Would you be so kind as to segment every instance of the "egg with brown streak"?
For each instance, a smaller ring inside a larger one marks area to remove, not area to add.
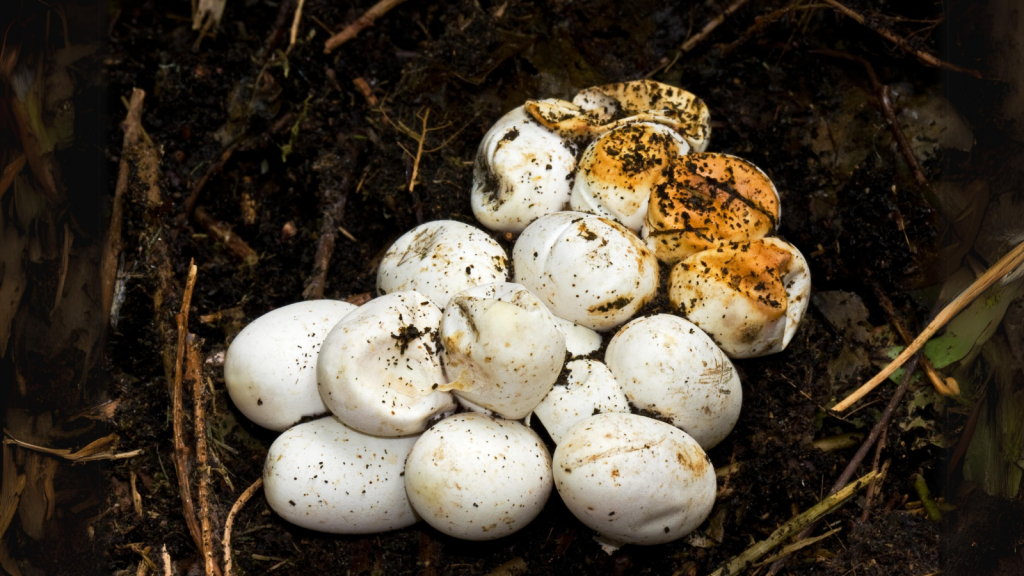
[[[777,228],[780,215],[779,197],[775,187],[767,176],[752,163],[732,155],[715,153],[701,153],[684,156],[664,173],[664,179],[654,186],[641,234],[648,246],[662,262],[673,264],[695,253],[725,242],[740,242],[764,237]]]
[[[765,238],[744,243],[731,244],[695,254],[678,263],[671,271],[669,279],[669,298],[672,305],[688,319],[710,335],[730,358],[750,358],[783,351],[792,339],[809,303],[811,282],[808,266],[800,251],[790,244],[776,238]]]

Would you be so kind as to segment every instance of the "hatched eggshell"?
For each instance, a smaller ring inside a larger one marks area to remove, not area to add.
[[[730,433],[738,420],[742,405],[742,389],[739,377],[731,361],[699,327],[684,319],[666,313],[633,320],[622,328],[611,341],[606,351],[605,361],[628,399],[635,407],[667,419],[687,433],[706,450],[716,446]]]
[[[377,277],[377,288],[380,295],[403,291],[417,291],[427,296],[439,307],[444,308],[451,296],[472,286],[506,280],[508,276],[508,259],[503,249],[487,233],[472,226],[451,220],[441,220],[424,223],[401,236],[387,251],[381,261]]]
[[[575,360],[566,364],[567,376],[565,383],[557,383],[534,411],[535,414],[556,444],[560,443],[570,428],[580,421],[599,413],[630,413],[629,403],[612,373],[604,363],[591,360]]]
[[[323,414],[328,411],[320,397],[316,384],[316,366],[318,351],[329,331],[346,315],[357,307],[345,302],[329,300],[312,300],[288,305],[264,314],[249,324],[238,334],[229,347],[224,362],[224,377],[227,390],[233,402],[244,415],[259,426],[281,432],[305,417]]]
[[[474,167],[471,203],[475,217],[488,229],[506,232],[521,232],[527,225],[540,216],[562,210],[569,202],[571,188],[576,166],[576,145],[536,122],[519,106],[500,118],[485,135],[477,151]]]
[[[346,427],[334,417],[327,417],[296,426],[281,434],[270,447],[263,473],[265,496],[270,507],[285,520],[298,526],[322,532],[345,534],[370,534],[407,527],[420,520],[408,500],[402,475],[407,457],[416,442],[416,437],[398,438],[383,438],[365,435]]]
[[[637,237],[618,223],[591,215],[574,212],[561,212],[542,217],[529,226],[518,239],[512,251],[517,280],[542,300],[555,315],[594,330],[606,331],[624,323],[655,295],[658,283],[658,262]]]
[[[809,303],[811,285],[809,269],[803,256],[795,246],[776,238],[765,238],[747,243],[729,244],[717,249],[703,251],[686,258],[672,269],[669,279],[669,298],[672,305],[711,337],[730,358],[750,358],[783,351],[793,337]]]
[[[573,210],[594,214],[615,220],[634,232],[641,229],[648,211],[648,203],[655,186],[664,180],[663,171],[670,170],[673,162],[689,151],[689,146],[678,133],[665,125],[640,122],[623,126],[607,132],[588,146],[582,155],[572,192],[570,204]]]
[[[477,413],[462,413],[443,420],[421,435],[409,456],[406,465],[406,488],[413,507],[431,526],[448,535],[467,540],[490,540],[509,535],[523,528],[540,513],[551,491],[552,479],[549,453],[536,433],[519,422],[497,419]]]
[[[670,542],[691,533],[707,518],[714,504],[717,486],[713,466],[700,446],[684,432],[666,423],[633,414],[600,414],[583,420],[570,429],[556,449],[553,459],[555,485],[564,503],[578,519],[611,542],[648,545]]]
[[[321,348],[316,370],[320,394],[327,408],[348,426],[363,433],[384,436],[401,436],[423,432],[432,420],[456,408],[452,395],[439,389],[446,384],[438,348],[438,333],[442,312],[425,296],[417,292],[399,292],[374,299],[343,318],[328,335]]]
[[[441,324],[442,360],[449,383],[443,389],[452,390],[456,396],[510,419],[524,418],[542,400],[556,380],[565,360],[565,338],[551,314],[540,300],[521,285],[512,283],[494,283],[470,288],[454,296],[445,310]]]

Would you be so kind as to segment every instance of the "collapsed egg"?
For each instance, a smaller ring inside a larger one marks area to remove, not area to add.
[[[574,360],[565,365],[568,374],[564,384],[556,384],[534,411],[535,414],[556,444],[560,443],[570,428],[580,421],[599,413],[630,413],[629,404],[612,373],[604,363],[591,360]]]
[[[740,242],[763,237],[777,227],[780,214],[778,193],[769,178],[752,163],[732,155],[713,153],[687,155],[673,164],[673,169],[664,173],[665,179],[655,186],[641,234],[648,246],[662,262],[673,264],[694,253],[714,247],[725,242]]]
[[[576,163],[576,146],[538,123],[525,113],[523,107],[518,107],[499,119],[485,135],[477,151],[474,167],[471,203],[474,215],[486,228],[506,232],[521,232],[527,225],[540,216],[562,210],[568,204]]]
[[[295,426],[281,434],[270,447],[263,473],[265,496],[270,507],[285,520],[295,525],[317,531],[344,534],[364,534],[381,532],[410,526],[419,520],[408,499],[402,475],[407,457],[416,441],[416,437],[400,438],[383,438],[362,434],[345,426],[332,416]]]
[[[497,419],[477,413],[463,413],[445,419],[420,436],[407,459],[405,481],[409,498],[414,508],[431,526],[448,535],[467,540],[491,540],[512,534],[525,526],[540,513],[551,491],[552,483],[550,456],[537,434],[519,422]]]
[[[378,269],[377,288],[380,295],[403,291],[415,290],[425,295],[441,308],[445,306],[452,295],[472,286],[506,280],[508,276],[508,258],[501,246],[484,232],[471,226],[450,219],[424,223],[400,237],[386,252]]]
[[[724,352],[732,358],[748,358],[780,352],[790,343],[809,303],[811,283],[807,263],[797,247],[776,238],[764,238],[746,243],[731,244],[697,253],[680,262],[672,269],[669,279],[669,299],[673,306],[714,339]]]
[[[551,314],[540,300],[521,285],[512,283],[495,283],[473,287],[454,296],[446,307],[441,325],[442,358],[449,383],[445,388],[452,390],[456,396],[507,418],[515,419],[524,418],[541,401],[551,388],[563,366],[566,349],[565,338]]]
[[[244,415],[259,426],[277,431],[283,431],[303,418],[326,413],[327,409],[320,397],[316,383],[316,367],[318,351],[325,337],[335,324],[357,307],[346,302],[327,300],[314,300],[291,304],[264,314],[245,327],[232,342],[228,349],[224,364],[224,377],[227,390],[233,402]]]
[[[715,446],[729,434],[738,420],[742,404],[742,389],[739,376],[730,360],[706,334],[689,321],[672,315],[661,314],[632,320],[614,336],[606,349],[605,361],[625,395],[635,407],[668,420],[674,425],[686,432],[706,450]]]
[[[627,321],[645,304],[655,296],[658,283],[658,268],[656,259],[635,235],[615,222],[591,215],[573,212],[561,212],[542,217],[529,226],[518,239],[512,251],[517,281],[539,297],[555,315],[594,330],[607,331]]]
[[[623,126],[607,132],[588,146],[581,157],[578,173],[572,189],[571,206],[573,210],[595,214],[615,220],[636,233],[640,230],[647,214],[648,204],[654,185],[662,181],[663,173],[678,157],[689,152],[689,146],[677,132],[663,125],[641,122]]]
[[[593,416],[580,422],[570,429],[556,449],[552,464],[556,488],[567,507],[582,522],[599,533],[608,549],[628,544],[652,545],[669,542],[689,534],[701,524],[712,510],[717,488],[713,466],[697,442],[682,431],[668,424],[638,415],[613,413]]]
[[[343,318],[328,335],[321,348],[316,370],[320,393],[327,408],[348,426],[363,433],[384,436],[402,436],[422,432],[433,419],[454,411],[456,404],[451,394],[442,390],[446,383],[438,348],[438,330],[443,313],[425,296],[417,292],[398,292],[374,299]]]

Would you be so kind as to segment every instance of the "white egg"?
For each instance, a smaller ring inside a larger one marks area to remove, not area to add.
[[[244,415],[259,426],[280,432],[298,422],[304,417],[325,414],[327,409],[320,397],[316,383],[316,365],[318,352],[326,334],[346,315],[357,307],[345,302],[329,300],[313,300],[288,305],[269,312],[253,321],[238,334],[229,347],[224,362],[224,377],[227,390],[233,402]]]
[[[286,521],[311,530],[343,534],[369,534],[411,526],[419,520],[407,497],[403,475],[406,459],[417,438],[383,438],[361,434],[346,427],[332,416],[295,426],[281,434],[270,447],[263,473],[265,496],[271,508]]]
[[[811,286],[810,274],[807,262],[796,247],[777,238],[765,238],[742,243],[729,243],[717,249],[706,250],[688,257],[673,267],[669,279],[669,298],[672,305],[710,336],[730,358],[750,358],[779,352],[785,349],[793,337],[809,303]]]
[[[599,413],[630,413],[629,403],[612,373],[605,364],[592,360],[575,360],[566,364],[567,376],[565,383],[557,383],[540,404],[533,411],[556,444],[560,443],[570,428],[580,421]]]
[[[628,321],[640,308],[654,297],[658,286],[658,261],[637,237],[619,224],[603,218],[576,212],[561,212],[542,217],[529,226],[518,239],[512,252],[517,280],[542,300],[556,316],[598,331],[607,331]]]
[[[604,134],[587,147],[581,158],[570,201],[571,208],[576,211],[594,214],[615,220],[636,233],[641,229],[648,211],[648,203],[655,186],[664,182],[664,174],[680,156],[689,152],[689,146],[677,132],[666,126],[652,123],[640,122],[619,127]]]
[[[540,216],[562,210],[568,205],[575,167],[577,146],[536,122],[519,106],[500,118],[485,135],[477,151],[474,167],[471,202],[474,215],[488,229],[506,232],[521,232],[527,225]]]
[[[625,395],[635,407],[665,419],[686,432],[706,450],[720,443],[732,430],[738,420],[742,405],[742,389],[740,379],[731,361],[700,328],[688,321],[672,315],[661,314],[632,320],[613,337],[606,351],[605,361]]]
[[[320,393],[327,408],[348,426],[363,433],[384,436],[402,436],[422,432],[432,420],[454,411],[456,405],[453,396],[443,390],[446,383],[438,348],[438,334],[442,313],[426,296],[417,292],[399,292],[374,299],[343,318],[328,335],[321,348],[316,370]]]
[[[572,427],[556,449],[553,459],[555,485],[564,503],[578,519],[601,535],[608,549],[627,544],[651,545],[669,542],[685,536],[694,530],[706,519],[714,504],[717,486],[713,466],[700,446],[684,432],[663,422],[632,414],[598,414],[582,421]]]
[[[406,465],[406,488],[413,507],[431,526],[448,535],[467,540],[490,540],[509,535],[523,528],[539,514],[548,498],[552,485],[551,463],[549,453],[536,433],[518,422],[498,419],[476,413],[462,413],[443,420],[421,435],[409,456]]]
[[[599,349],[602,343],[602,338],[601,334],[591,329],[553,315],[556,324],[565,336],[566,349],[573,358],[587,355]]]
[[[377,288],[380,295],[415,290],[425,295],[443,309],[452,295],[475,285],[508,280],[508,259],[503,249],[487,233],[472,226],[451,220],[441,220],[424,223],[400,237],[386,252],[378,269]]]
[[[494,283],[474,287],[455,295],[446,307],[441,325],[442,360],[449,383],[446,388],[460,398],[510,419],[524,418],[540,402],[552,387],[564,364],[566,348],[565,338],[551,314],[540,300],[521,285],[512,283]]]

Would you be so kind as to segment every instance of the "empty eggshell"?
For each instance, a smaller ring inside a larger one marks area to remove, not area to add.
[[[732,155],[713,153],[700,153],[686,156],[673,163],[671,170],[664,171],[664,179],[654,186],[641,235],[660,261],[673,264],[694,253],[714,247],[724,242],[739,242],[764,237],[778,226],[780,210],[778,193],[769,178],[752,163]]]
[[[708,250],[692,255],[673,267],[669,279],[669,298],[672,305],[716,341],[725,353],[732,358],[747,358],[781,352],[792,339],[809,303],[811,286],[809,269],[803,256],[793,245],[776,238],[765,238],[746,243],[728,244],[719,249]]]
[[[474,170],[471,200],[474,215],[486,228],[506,232],[521,232],[530,222],[543,215],[563,210],[568,203],[575,169],[577,146],[532,119],[521,106],[505,115],[486,133],[477,151]]]
[[[655,296],[658,283],[658,262],[637,237],[619,224],[603,218],[575,212],[561,212],[542,217],[529,226],[518,239],[512,252],[517,280],[542,300],[556,316],[598,331],[607,331],[627,321],[645,304]]]
[[[565,338],[551,314],[540,300],[521,285],[512,283],[495,283],[473,287],[455,295],[446,307],[441,325],[442,359],[449,383],[445,388],[451,390],[460,398],[510,419],[523,418],[541,401],[551,388],[563,367],[566,351]]]
[[[263,473],[265,496],[270,507],[288,522],[311,530],[343,534],[368,534],[403,528],[416,523],[419,519],[409,502],[402,476],[406,459],[417,438],[383,438],[361,434],[345,426],[332,416],[295,426],[281,434],[270,447]]]
[[[567,376],[565,383],[556,384],[540,404],[533,411],[556,444],[560,443],[570,428],[580,421],[599,413],[630,413],[629,404],[612,373],[605,364],[592,360],[575,360],[566,364]]]
[[[486,233],[472,226],[451,220],[441,220],[424,223],[400,237],[386,252],[378,269],[377,288],[380,295],[415,290],[425,295],[441,308],[445,306],[452,295],[472,286],[506,280],[508,276],[508,259],[503,249]]]
[[[625,395],[635,407],[666,419],[687,433],[706,450],[711,449],[729,434],[738,420],[742,404],[742,389],[739,377],[730,360],[706,334],[689,321],[672,315],[661,314],[632,320],[613,337],[606,351],[605,361]]]
[[[590,144],[583,153],[571,195],[572,210],[594,214],[615,220],[635,232],[640,230],[647,214],[648,204],[654,186],[663,180],[663,171],[669,169],[675,160],[689,151],[689,146],[677,132],[664,125],[643,122],[622,126],[606,133]]]
[[[684,432],[668,424],[638,415],[613,413],[595,415],[580,422],[570,429],[556,449],[553,459],[555,485],[564,503],[579,520],[599,533],[610,547],[626,544],[648,545],[666,543],[687,535],[698,527],[713,509],[717,487],[713,466],[700,446]]]
[[[465,540],[491,540],[512,534],[525,526],[540,513],[551,491],[552,483],[550,456],[537,434],[519,422],[497,419],[477,413],[462,413],[443,420],[420,436],[407,459],[405,481],[409,498],[415,510],[433,527],[446,534]]]
[[[318,351],[324,339],[336,323],[357,307],[346,302],[327,300],[313,300],[291,304],[267,313],[253,321],[239,333],[229,346],[224,363],[225,384],[232,401],[245,416],[258,425],[276,431],[282,431],[300,421],[303,417],[323,414],[328,411],[320,397],[316,382],[316,366]]]
[[[399,292],[374,299],[343,318],[328,335],[321,348],[316,370],[320,393],[327,408],[349,427],[366,434],[385,436],[402,436],[422,432],[433,419],[454,411],[456,404],[451,394],[441,389],[446,383],[440,359],[438,334],[442,313],[426,296],[417,292]]]

